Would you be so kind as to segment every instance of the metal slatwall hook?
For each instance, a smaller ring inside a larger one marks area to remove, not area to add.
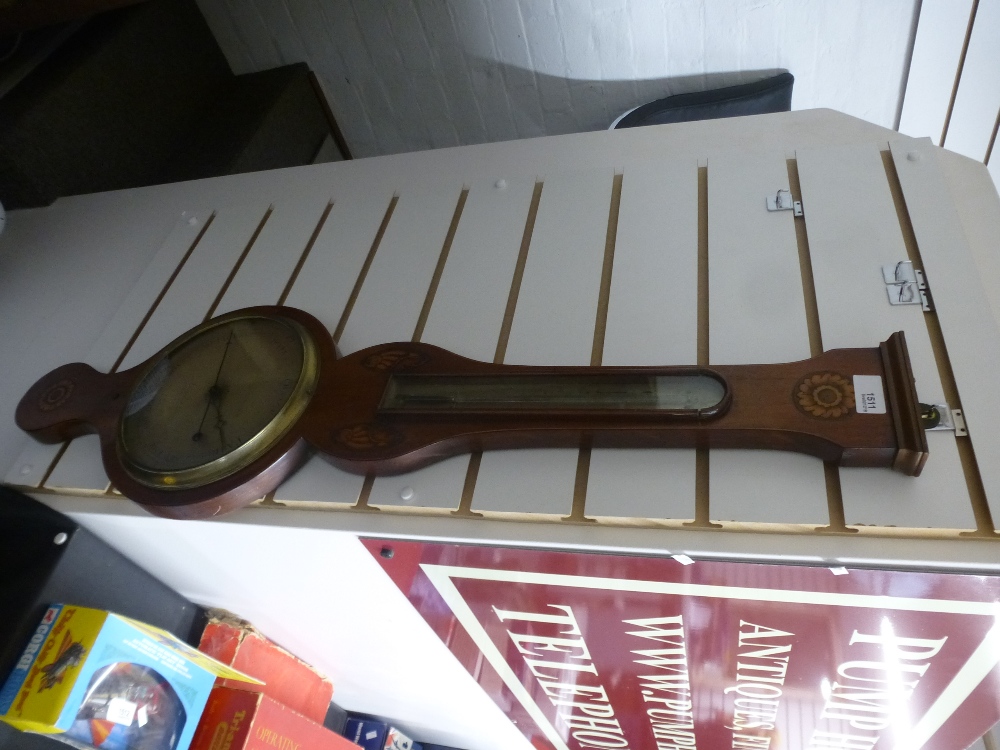
[[[923,271],[913,268],[912,261],[907,260],[882,266],[882,276],[885,283],[890,304],[897,305],[920,304],[924,312],[931,312],[933,308],[927,283]]]
[[[768,211],[775,211],[792,210],[795,217],[801,217],[803,213],[801,201],[794,201],[790,189],[779,189],[773,197],[766,197],[766,206]]]

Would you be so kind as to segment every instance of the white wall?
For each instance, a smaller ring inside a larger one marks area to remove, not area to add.
[[[887,127],[894,127],[918,0],[811,0],[411,0],[197,0],[234,70],[239,74],[305,60],[320,77],[355,157],[605,128],[622,111],[668,94],[751,80],[770,70],[786,68],[796,76],[793,108],[830,107]]]
[[[978,161],[985,162],[996,186],[1000,186],[1000,161],[995,143],[1000,122],[1000,0],[923,0],[898,130],[913,137],[930,137],[934,143]]]

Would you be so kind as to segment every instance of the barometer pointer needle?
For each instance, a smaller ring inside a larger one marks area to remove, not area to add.
[[[224,350],[213,384],[209,389],[207,395],[208,400],[197,430],[191,438],[195,442],[199,441],[204,437],[202,429],[210,407],[215,403],[219,419],[221,420],[221,413],[216,402],[220,401],[219,397],[218,384],[224,364],[228,355],[228,351],[234,336],[236,330],[232,330],[226,344]]]

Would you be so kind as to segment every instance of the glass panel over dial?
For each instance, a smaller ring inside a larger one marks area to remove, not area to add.
[[[715,377],[700,373],[668,374],[649,374],[612,373],[608,374],[469,375],[459,376],[427,375],[391,375],[379,410],[390,412],[524,412],[584,410],[598,412],[691,412],[693,417],[719,406],[727,393],[724,383]]]
[[[182,472],[217,462],[239,451],[239,457],[265,449],[274,439],[275,421],[282,415],[296,391],[300,389],[306,354],[302,336],[294,324],[275,318],[254,317],[234,320],[211,327],[180,343],[155,363],[130,394],[122,420],[120,445],[126,461],[141,471],[168,474]],[[218,467],[223,475],[248,462],[233,459],[237,465]],[[172,475],[156,481],[168,486],[179,481]]]

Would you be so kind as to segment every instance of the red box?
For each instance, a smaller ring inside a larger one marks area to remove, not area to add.
[[[333,695],[333,684],[307,664],[276,644],[258,631],[248,622],[240,619],[225,610],[209,610],[209,623],[203,632],[199,646],[200,651],[237,670],[264,682],[262,693],[320,724],[324,722]],[[240,687],[226,680],[223,685]]]
[[[278,747],[284,750],[359,750],[358,746],[261,693],[218,686],[211,693],[190,746],[190,750],[273,750]]]

